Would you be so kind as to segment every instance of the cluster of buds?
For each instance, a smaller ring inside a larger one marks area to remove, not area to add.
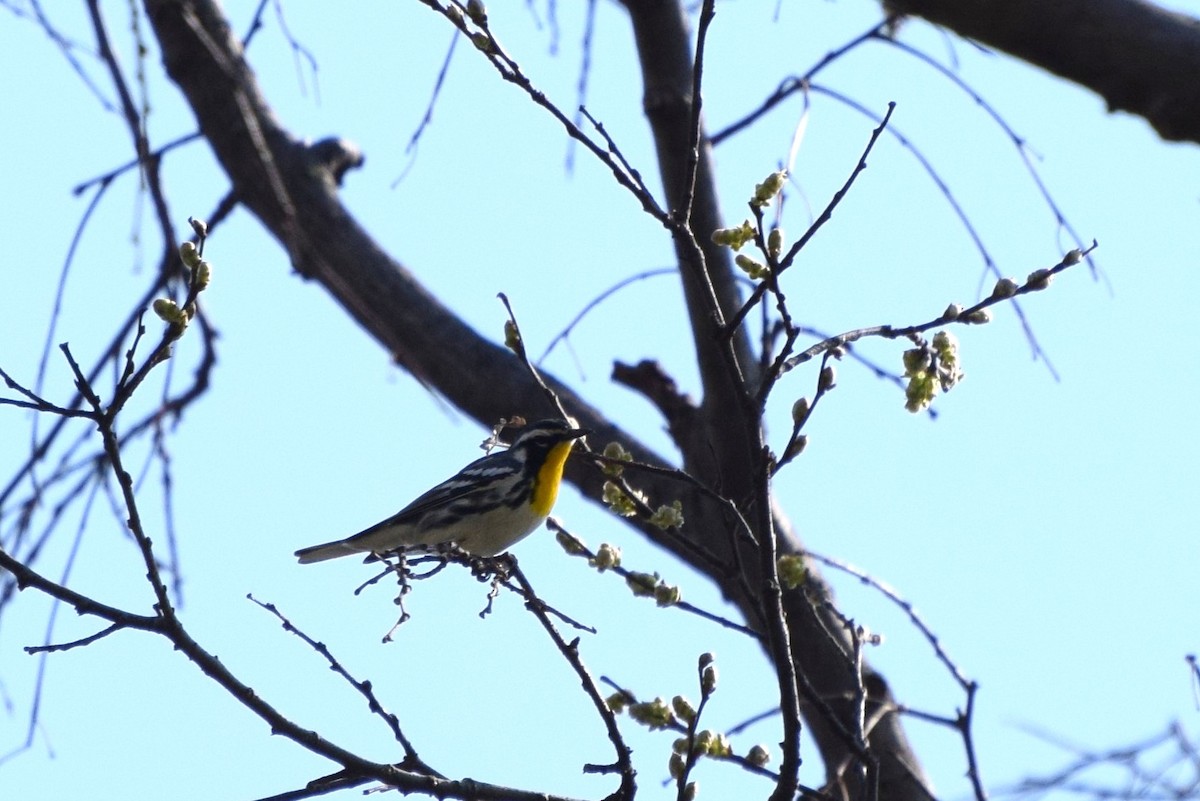
[[[612,441],[607,444],[602,453],[608,459],[616,461],[628,462],[632,461],[632,454],[618,442]],[[613,477],[619,477],[623,472],[623,466],[609,462],[602,465],[602,472],[606,475]]]
[[[620,548],[604,542],[600,547],[595,556],[589,558],[588,564],[599,572],[604,572],[605,570],[617,568],[621,565],[621,552]]]
[[[682,590],[676,585],[671,585],[662,580],[659,574],[630,571],[625,577],[627,586],[636,597],[653,597],[660,608],[674,605],[682,601]]]
[[[606,480],[602,488],[602,500],[614,514],[624,517],[632,517],[637,514],[638,506],[634,498],[615,482]]]
[[[728,247],[737,252],[749,242],[754,240],[756,232],[749,220],[744,220],[740,225],[734,228],[720,228],[715,230],[711,236],[713,243],[724,247]]]
[[[189,296],[194,296],[208,287],[212,277],[212,269],[210,263],[202,258],[200,248],[193,241],[184,241],[179,248],[180,258],[189,273]],[[196,313],[195,301],[190,301],[181,307],[175,300],[168,298],[158,298],[152,302],[152,310],[164,322],[168,324],[170,334],[176,338],[180,336]],[[202,221],[192,219],[191,224],[201,242],[207,233],[207,225]]]
[[[656,511],[652,514],[649,520],[650,524],[655,526],[661,530],[665,530],[669,528],[678,528],[683,526],[684,522],[684,518],[682,512],[682,505],[679,500],[675,500],[671,505],[660,505]]]
[[[957,339],[947,331],[939,331],[930,343],[920,340],[914,348],[905,351],[903,355],[904,374],[908,381],[906,388],[906,409],[915,413],[927,408],[939,391],[948,391],[965,377],[960,365]]]

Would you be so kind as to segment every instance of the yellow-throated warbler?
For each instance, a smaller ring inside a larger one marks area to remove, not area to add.
[[[458,474],[427,491],[396,514],[348,538],[297,550],[296,555],[303,564],[359,553],[383,553],[406,546],[429,546],[452,542],[475,556],[493,556],[503,552],[544,523],[556,499],[564,465],[575,440],[589,433],[558,420],[543,420],[524,428],[510,449],[487,455],[464,467]]]

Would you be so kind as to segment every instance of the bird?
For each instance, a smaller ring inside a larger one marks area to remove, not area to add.
[[[502,553],[538,528],[547,518],[557,498],[564,465],[576,440],[590,433],[561,420],[547,419],[526,426],[508,449],[483,456],[464,467],[457,474],[428,490],[394,515],[350,537],[296,550],[299,563],[306,564],[358,553],[377,555],[408,546],[434,546],[452,542],[472,556],[491,557]]]

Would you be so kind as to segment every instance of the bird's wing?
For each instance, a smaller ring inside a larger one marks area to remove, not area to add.
[[[418,497],[392,516],[363,530],[347,539],[352,539],[388,528],[415,523],[432,510],[447,505],[481,491],[480,481],[484,482],[485,491],[490,491],[491,481],[519,472],[521,465],[505,453],[486,455],[469,464],[453,477],[435,486]]]

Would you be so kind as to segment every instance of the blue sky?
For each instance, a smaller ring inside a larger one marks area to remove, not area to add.
[[[1000,309],[992,325],[958,330],[967,380],[937,403],[938,420],[906,414],[901,393],[848,362],[810,425],[808,451],[778,479],[778,497],[807,546],[865,569],[910,599],[966,674],[980,683],[976,736],[984,777],[992,788],[1060,766],[1069,756],[1028,733],[1031,727],[1097,751],[1145,738],[1177,719],[1196,737],[1199,717],[1183,656],[1200,650],[1195,584],[1198,469],[1194,329],[1200,200],[1196,146],[1163,144],[1141,120],[1106,113],[1099,99],[1033,69],[911,23],[902,38],[959,70],[1036,152],[1038,172],[1081,237],[1098,239],[1099,281],[1081,264],[1023,305],[1061,380],[1034,359],[1012,313]],[[221,335],[213,387],[170,438],[185,592],[184,618],[199,639],[289,716],[374,759],[396,759],[388,734],[316,656],[245,598],[271,601],[378,687],[424,758],[445,774],[593,798],[612,788],[579,766],[609,759],[603,732],[553,648],[512,596],[481,622],[482,587],[450,571],[417,587],[397,643],[379,644],[396,613],[384,588],[353,596],[367,569],[352,561],[298,567],[290,552],[373,524],[476,455],[482,431],[419,388],[313,284],[303,282],[250,216],[239,211],[208,243],[215,279],[203,303]],[[500,340],[507,292],[535,354],[594,296],[625,277],[672,263],[670,238],[583,153],[567,175],[563,132],[462,46],[414,161],[405,153],[451,36],[446,23],[416,3],[370,3],[337,17],[304,4],[287,6],[289,29],[319,60],[317,75],[294,58],[272,14],[249,56],[284,125],[300,137],[344,136],[362,146],[368,161],[346,181],[344,201],[381,243],[478,329]],[[130,631],[47,659],[37,737],[28,751],[0,767],[0,796],[26,799],[152,797],[258,797],[297,786],[334,768],[276,737],[161,641]],[[0,367],[26,382],[35,376],[60,267],[85,204],[70,188],[127,160],[129,137],[34,26],[7,13],[0,17],[0,61],[14,79],[0,85],[0,102],[22,112],[0,130],[10,156],[0,200]],[[978,297],[982,260],[951,210],[909,153],[885,136],[852,193],[786,278],[794,312],[822,331],[919,322]],[[1003,273],[1020,279],[1071,248],[1006,138],[966,96],[909,57],[876,43],[833,65],[822,80],[879,112],[896,100],[895,127],[921,146],[967,211]],[[629,597],[620,582],[566,557],[543,531],[515,549],[527,574],[547,600],[601,631],[580,644],[588,666],[645,696],[697,695],[693,667],[700,652],[715,652],[723,678],[707,724],[722,729],[771,706],[773,680],[757,648],[734,635]],[[665,276],[638,283],[591,313],[544,365],[666,455],[673,453],[654,410],[607,380],[612,361],[656,358],[689,392],[698,390],[676,282]],[[872,3],[790,3],[775,24],[767,7],[723,3],[709,42],[707,123],[715,131],[749,111],[780,82],[875,22]],[[88,362],[140,292],[160,246],[134,177],[115,183],[81,240],[55,336]],[[885,637],[869,654],[904,703],[949,715],[963,698],[901,613],[855,581],[832,574],[844,612]],[[600,4],[588,106],[646,175],[656,175],[626,21],[614,4]],[[795,165],[783,226],[797,236],[854,167],[872,123],[818,96]],[[565,108],[573,104],[581,23],[574,8],[559,7],[559,51],[523,4],[491,9],[493,29],[537,84]],[[136,553],[103,497],[90,515],[69,583],[109,603],[147,612],[151,602]],[[20,649],[42,640],[52,605],[24,592],[0,629],[0,754],[23,743],[39,661]],[[786,157],[801,110],[796,100],[715,152],[726,215],[735,224],[754,185]],[[695,603],[719,611],[723,603],[704,583],[568,488],[555,514],[588,543],[618,543],[630,567],[663,573]],[[226,188],[202,144],[173,153],[165,169],[176,221],[207,215]],[[963,797],[965,763],[955,734],[911,720],[907,728],[940,793]],[[191,132],[192,118],[160,71],[154,46],[147,62],[153,142]],[[646,798],[662,798],[671,737],[627,726]],[[0,475],[23,460],[31,422],[25,413],[0,408]],[[769,414],[775,443],[783,443],[792,399],[811,394],[816,375],[800,369],[784,381]],[[767,786],[721,765],[703,765],[697,777],[705,794],[767,793]],[[58,576],[80,517],[75,509],[40,567]],[[85,637],[97,625],[61,609],[53,639]],[[56,5],[54,19],[71,36],[90,42],[83,11]],[[141,496],[151,526],[162,532],[160,489],[152,473]],[[104,8],[131,70],[126,5]],[[45,392],[65,401],[70,375],[52,356]],[[769,722],[735,739],[738,750],[780,739]],[[901,346],[868,342],[863,352],[899,370]],[[255,3],[228,2],[235,28],[244,31]],[[801,778],[820,783],[819,760],[811,754]],[[103,71],[83,60],[108,98]]]

